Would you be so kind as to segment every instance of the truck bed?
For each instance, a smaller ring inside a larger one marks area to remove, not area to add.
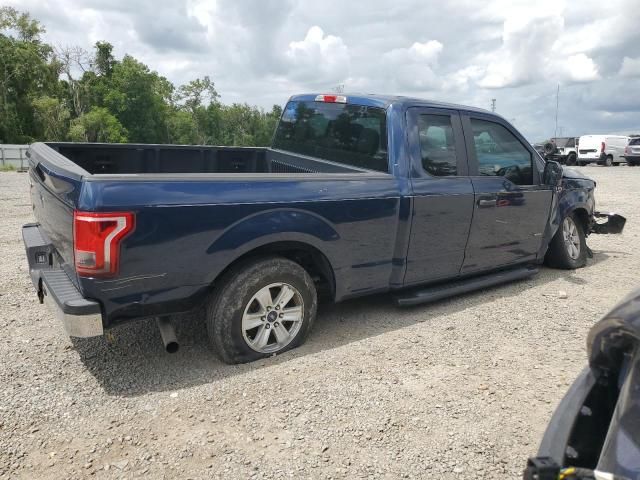
[[[108,174],[157,174],[238,173],[355,173],[368,171],[319,159],[268,148],[166,145],[130,144],[61,143],[45,144],[87,172],[93,175]]]

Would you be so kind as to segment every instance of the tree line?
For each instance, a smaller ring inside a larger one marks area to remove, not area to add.
[[[213,82],[207,75],[176,87],[169,81],[129,54],[118,60],[113,56],[113,46],[105,41],[98,41],[90,52],[78,47],[56,47],[43,42],[44,27],[28,14],[9,7],[0,7],[0,143],[31,143],[35,141],[122,142],[262,146],[268,145],[282,109],[276,104],[268,111],[246,104],[223,105]]]

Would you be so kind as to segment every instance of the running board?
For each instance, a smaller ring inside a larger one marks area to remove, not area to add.
[[[513,281],[528,278],[538,273],[538,268],[532,267],[520,267],[517,268],[451,282],[444,284],[395,293],[394,298],[397,305],[401,307],[411,306],[435,301],[465,293]]]

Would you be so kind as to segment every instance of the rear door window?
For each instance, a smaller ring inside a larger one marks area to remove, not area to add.
[[[453,128],[450,115],[443,115],[421,114],[418,119],[418,130],[420,142],[421,157],[423,169],[432,176],[453,176],[457,175],[457,162],[458,162]]]
[[[286,106],[274,137],[273,148],[315,157],[360,168],[384,172],[388,171],[386,111],[381,108],[349,104],[306,101],[291,101]]]

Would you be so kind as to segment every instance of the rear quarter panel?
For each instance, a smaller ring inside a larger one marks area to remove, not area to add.
[[[122,242],[120,275],[115,279],[80,279],[84,295],[102,300],[108,324],[129,318],[190,309],[197,298],[204,295],[221,272],[236,259],[258,247],[278,241],[296,241],[312,245],[326,256],[334,271],[337,300],[389,287],[398,224],[399,195],[396,179],[392,176],[359,174],[275,179],[244,179],[237,175],[228,180],[148,180],[137,181],[96,178],[86,183],[80,202],[81,208],[102,211],[130,210],[136,212],[136,230]]]

